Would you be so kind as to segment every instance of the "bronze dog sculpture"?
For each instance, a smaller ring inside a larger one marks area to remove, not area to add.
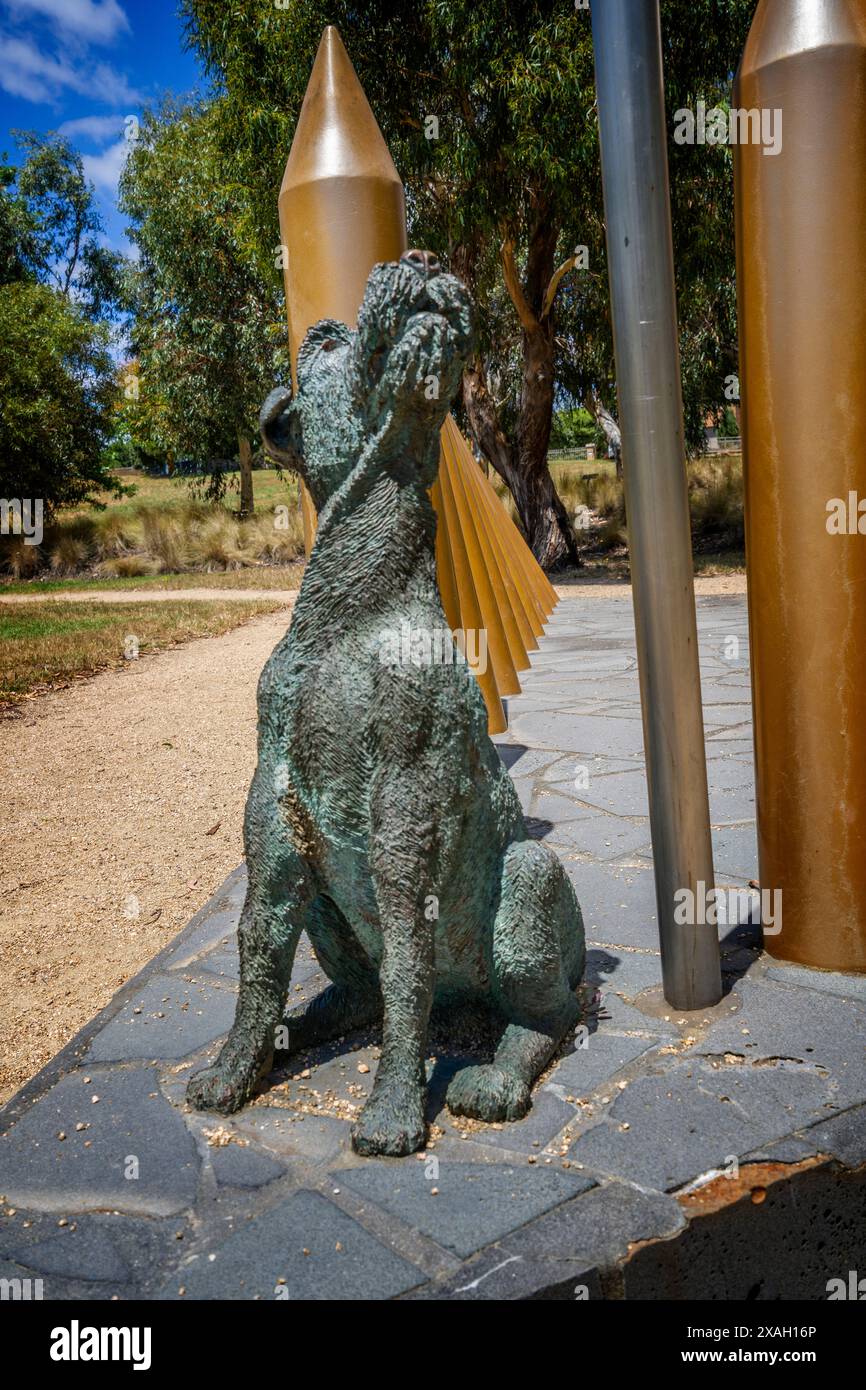
[[[429,659],[430,643],[407,660],[384,659],[389,634],[431,634],[446,628],[434,564],[435,516],[429,495],[439,464],[439,434],[471,346],[471,316],[466,290],[427,253],[414,251],[371,270],[356,331],[330,320],[312,327],[299,351],[297,397],[278,389],[263,406],[260,428],[271,453],[303,476],[318,512],[317,538],[288,634],[277,646],[259,680],[259,759],[247,802],[244,831],[249,884],[239,929],[241,980],[235,1023],[214,1065],[192,1078],[187,1095],[193,1106],[229,1113],[243,1106],[272,1065],[278,1026],[288,1029],[288,1051],[297,1051],[382,1018],[383,1042],[373,1091],[353,1129],[353,1146],[362,1154],[406,1155],[425,1140],[425,1049],[430,1008],[491,1011],[505,1027],[492,1064],[465,1067],[451,1080],[446,1101],[453,1112],[489,1121],[515,1120],[528,1111],[532,1085],[580,1014],[576,994],[585,960],[583,924],[571,884],[554,852],[528,837],[516,791],[487,732],[486,711],[478,685],[462,655],[449,641],[446,659]],[[297,942],[305,930],[331,985],[310,1004],[282,1018]]]

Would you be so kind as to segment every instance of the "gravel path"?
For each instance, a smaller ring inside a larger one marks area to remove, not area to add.
[[[251,621],[220,637],[199,639],[27,704],[24,717],[0,722],[4,790],[0,836],[0,1103],[51,1057],[124,982],[177,933],[242,858],[241,817],[255,758],[255,693],[259,672],[289,623],[291,597],[286,608]],[[141,591],[148,602],[172,595]],[[253,591],[231,591],[231,596],[249,600]],[[214,599],[219,591],[202,590],[202,598]]]

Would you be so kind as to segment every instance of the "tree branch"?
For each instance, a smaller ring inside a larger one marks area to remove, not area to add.
[[[549,315],[560,283],[563,278],[575,265],[577,259],[576,255],[572,255],[556,270],[550,280],[544,297],[541,317],[542,321]]]
[[[512,239],[506,236],[501,245],[500,253],[505,285],[524,330],[529,333],[537,333],[540,328],[540,323],[528,302],[522,288],[514,257],[514,247]]]

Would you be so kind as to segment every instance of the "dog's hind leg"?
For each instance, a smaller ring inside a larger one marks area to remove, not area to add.
[[[316,890],[310,868],[295,848],[274,797],[261,789],[258,771],[249,796],[245,821],[245,841],[250,878],[238,932],[240,956],[240,988],[234,1023],[214,1064],[190,1079],[186,1099],[196,1108],[228,1114],[241,1108],[251,1097],[257,1084],[272,1069],[276,1030],[282,1019],[297,942]]]
[[[290,1011],[282,1021],[288,1035],[277,1052],[290,1054],[332,1039],[377,1020],[382,1014],[382,1002],[377,973],[342,912],[328,896],[321,895],[311,905],[307,927],[317,958],[332,983],[308,1003]]]
[[[581,914],[570,881],[556,855],[545,846],[530,840],[510,844],[504,857],[501,894],[493,931],[493,996],[500,1010],[509,1021],[492,1064],[465,1068],[452,1079],[446,1099],[451,1112],[490,1122],[518,1119],[529,1110],[532,1085],[553,1055],[566,1033],[578,1022],[580,1010],[575,991],[583,972],[585,957],[584,935]]]

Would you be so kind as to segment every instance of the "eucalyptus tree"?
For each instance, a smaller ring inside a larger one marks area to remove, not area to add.
[[[240,511],[243,516],[254,510],[252,458],[259,406],[272,385],[284,331],[278,274],[273,265],[262,272],[249,242],[244,189],[228,177],[215,136],[215,110],[205,102],[180,106],[168,101],[160,111],[145,113],[121,178],[121,206],[131,219],[130,234],[141,252],[135,275],[135,311],[132,335],[138,371],[131,371],[127,388],[138,402],[134,415],[150,440],[158,442],[169,457],[215,460],[237,450],[240,468]],[[226,478],[219,470],[212,475],[211,495],[220,495]]]
[[[479,447],[511,488],[532,551],[549,570],[578,561],[575,536],[546,464],[552,412],[566,397],[587,407],[599,421],[613,420],[615,401],[589,8],[576,0],[419,0],[411,6],[389,0],[305,0],[304,5],[255,0],[231,8],[221,0],[182,0],[189,41],[203,57],[218,94],[215,110],[224,157],[248,199],[249,235],[264,273],[277,246],[276,192],[323,26],[338,25],[406,186],[411,241],[432,247],[469,284],[479,311],[478,351],[463,378],[464,415]],[[724,369],[736,358],[729,155],[725,149],[672,149],[673,206],[677,244],[687,422],[696,439],[706,411],[719,402]],[[725,99],[756,0],[663,0],[669,107]]]
[[[123,257],[103,247],[102,224],[80,154],[61,137],[17,133],[22,162],[0,166],[0,497],[41,504],[46,522],[59,507],[97,501],[100,492],[121,490],[101,456],[111,429],[115,368],[111,353],[112,321],[124,303]]]

